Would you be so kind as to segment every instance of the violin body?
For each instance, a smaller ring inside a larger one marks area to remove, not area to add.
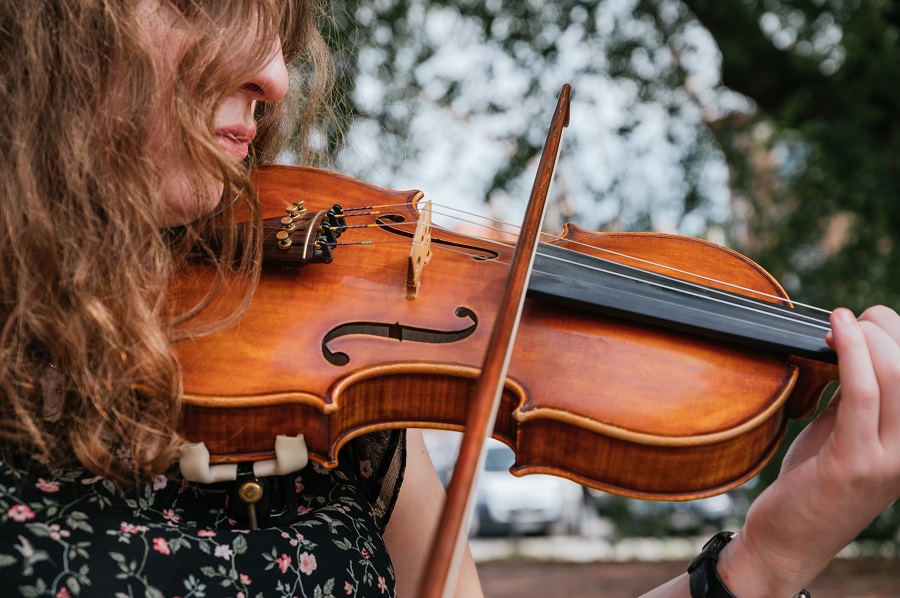
[[[311,459],[333,467],[340,447],[354,436],[380,429],[410,426],[462,431],[506,277],[513,248],[433,227],[431,258],[425,267],[416,299],[407,299],[407,265],[419,191],[388,191],[347,177],[313,169],[269,165],[258,169],[254,177],[265,216],[283,216],[286,205],[301,198],[310,210],[326,210],[338,203],[347,211],[347,225],[374,225],[344,230],[340,242],[372,241],[372,245],[335,246],[333,262],[296,268],[266,267],[247,313],[234,328],[175,346],[183,367],[184,397],[182,432],[188,441],[205,443],[215,461],[259,460],[272,456],[275,436],[304,434]],[[811,416],[824,387],[837,376],[835,365],[701,337],[527,298],[493,434],[517,453],[513,474],[552,473],[601,490],[640,498],[685,499],[717,494],[748,480],[767,462],[781,441],[788,418]],[[722,280],[789,300],[780,285],[760,267],[734,251],[703,240],[655,233],[596,233],[568,225],[555,245],[613,260],[601,248],[704,275],[696,281]],[[176,282],[175,296],[189,306],[205,293],[213,276],[209,266],[197,264]],[[352,207],[398,203],[375,214],[350,216]]]

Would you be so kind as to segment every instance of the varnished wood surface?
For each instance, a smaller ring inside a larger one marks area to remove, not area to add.
[[[391,425],[460,429],[465,421],[474,381],[478,376],[509,263],[508,249],[437,228],[433,229],[433,257],[425,269],[417,300],[405,299],[409,239],[376,227],[347,230],[339,241],[373,241],[373,245],[337,247],[333,264],[307,266],[298,270],[266,270],[246,317],[232,330],[177,346],[184,369],[185,402],[184,433],[191,440],[204,440],[217,460],[251,459],[271,455],[274,435],[305,433],[313,460],[332,465],[339,446],[352,436]],[[811,411],[823,386],[836,375],[834,366],[754,351],[527,300],[493,434],[517,451],[516,472],[549,471],[599,488],[640,497],[690,498],[722,491],[754,475],[780,442],[787,411],[798,417]],[[257,180],[267,216],[278,215],[286,204],[303,198],[311,210],[340,205],[403,204],[368,217],[348,218],[348,224],[376,223],[378,217],[415,223],[418,191],[391,192],[338,175],[301,168],[269,167],[259,170]],[[591,233],[569,225],[564,232],[565,239],[611,248],[783,296],[780,286],[747,258],[712,243],[668,235]],[[383,323],[438,330],[461,330],[472,322],[455,314],[458,307],[471,309],[480,319],[473,333],[462,341],[435,344],[351,334],[329,342],[330,349],[348,354],[348,364],[336,366],[323,356],[322,341],[331,330],[351,322]],[[188,301],[206,289],[203,267],[199,265],[178,287]],[[497,252],[497,259],[474,259]]]

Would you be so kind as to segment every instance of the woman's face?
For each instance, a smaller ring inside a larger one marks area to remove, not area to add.
[[[220,148],[237,162],[244,160],[248,153],[248,148],[256,133],[254,110],[257,101],[274,101],[284,97],[290,83],[279,40],[262,42],[272,46],[268,61],[238,88],[232,91],[218,107],[214,119],[215,140]],[[181,163],[177,135],[173,133],[161,106],[155,116],[156,125],[151,133],[150,150],[163,177],[164,212],[161,224],[166,227],[181,225],[194,220],[213,210],[221,198],[223,182],[210,175],[205,193],[200,198],[188,180],[187,170]],[[168,4],[149,1],[143,3],[151,49],[159,75],[163,94],[170,93],[176,58],[181,48],[178,30],[174,23],[179,17]]]

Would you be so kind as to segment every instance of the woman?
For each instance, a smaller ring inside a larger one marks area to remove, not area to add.
[[[327,54],[315,28],[313,3],[245,2],[59,0],[55,2],[4,3],[0,9],[4,103],[2,174],[2,314],[0,518],[0,577],[5,593],[117,595],[393,595],[395,570],[402,586],[416,583],[427,540],[417,533],[437,513],[439,485],[419,436],[411,434],[406,452],[401,434],[385,434],[354,443],[339,469],[326,475],[311,467],[281,482],[287,512],[258,532],[249,533],[227,489],[184,484],[169,471],[178,451],[179,371],[170,343],[210,326],[170,309],[164,301],[168,279],[195,241],[199,224],[162,236],[160,229],[187,224],[212,211],[229,219],[234,199],[247,184],[247,162],[274,156],[289,83],[285,62],[303,54],[308,71],[297,92],[302,132],[320,116],[327,88]],[[223,271],[236,262],[226,242],[221,276],[237,274],[252,283],[257,272],[253,242],[246,241],[235,273]],[[407,475],[423,479],[397,496],[405,458]],[[358,470],[361,463],[376,474],[365,478]],[[388,559],[385,542],[396,544]]]
[[[2,94],[2,222],[0,296],[3,323],[0,368],[0,582],[22,594],[84,595],[394,595],[415,595],[441,502],[441,488],[418,433],[384,433],[352,442],[333,473],[311,467],[271,483],[283,509],[268,509],[262,528],[248,533],[230,488],[185,483],[171,467],[179,447],[180,377],[170,344],[179,339],[227,326],[240,317],[240,306],[224,316],[214,309],[217,285],[201,305],[182,314],[166,303],[167,282],[197,240],[209,212],[227,222],[238,208],[257,213],[246,165],[275,156],[282,117],[298,108],[301,136],[310,138],[327,108],[327,60],[311,2],[162,0],[57,0],[0,7],[0,52],[4,59]],[[840,399],[796,442],[782,476],[754,505],[743,533],[719,552],[718,574],[737,596],[794,596],[853,536],[898,495],[900,419],[898,397],[900,317],[883,307],[866,313],[858,322],[845,311],[834,312],[832,341],[840,356],[843,385]],[[256,243],[225,237],[218,262],[221,275],[243,279],[245,303],[257,276]],[[456,595],[480,595],[471,559],[466,558]],[[690,596],[686,574],[650,595]],[[293,82],[284,64],[304,65]]]

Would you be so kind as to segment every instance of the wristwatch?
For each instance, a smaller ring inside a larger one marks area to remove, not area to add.
[[[723,583],[716,568],[719,553],[726,544],[734,537],[736,533],[724,531],[716,534],[705,544],[702,550],[690,563],[687,570],[689,577],[691,598],[736,598]],[[793,598],[811,598],[810,592],[804,589]]]

